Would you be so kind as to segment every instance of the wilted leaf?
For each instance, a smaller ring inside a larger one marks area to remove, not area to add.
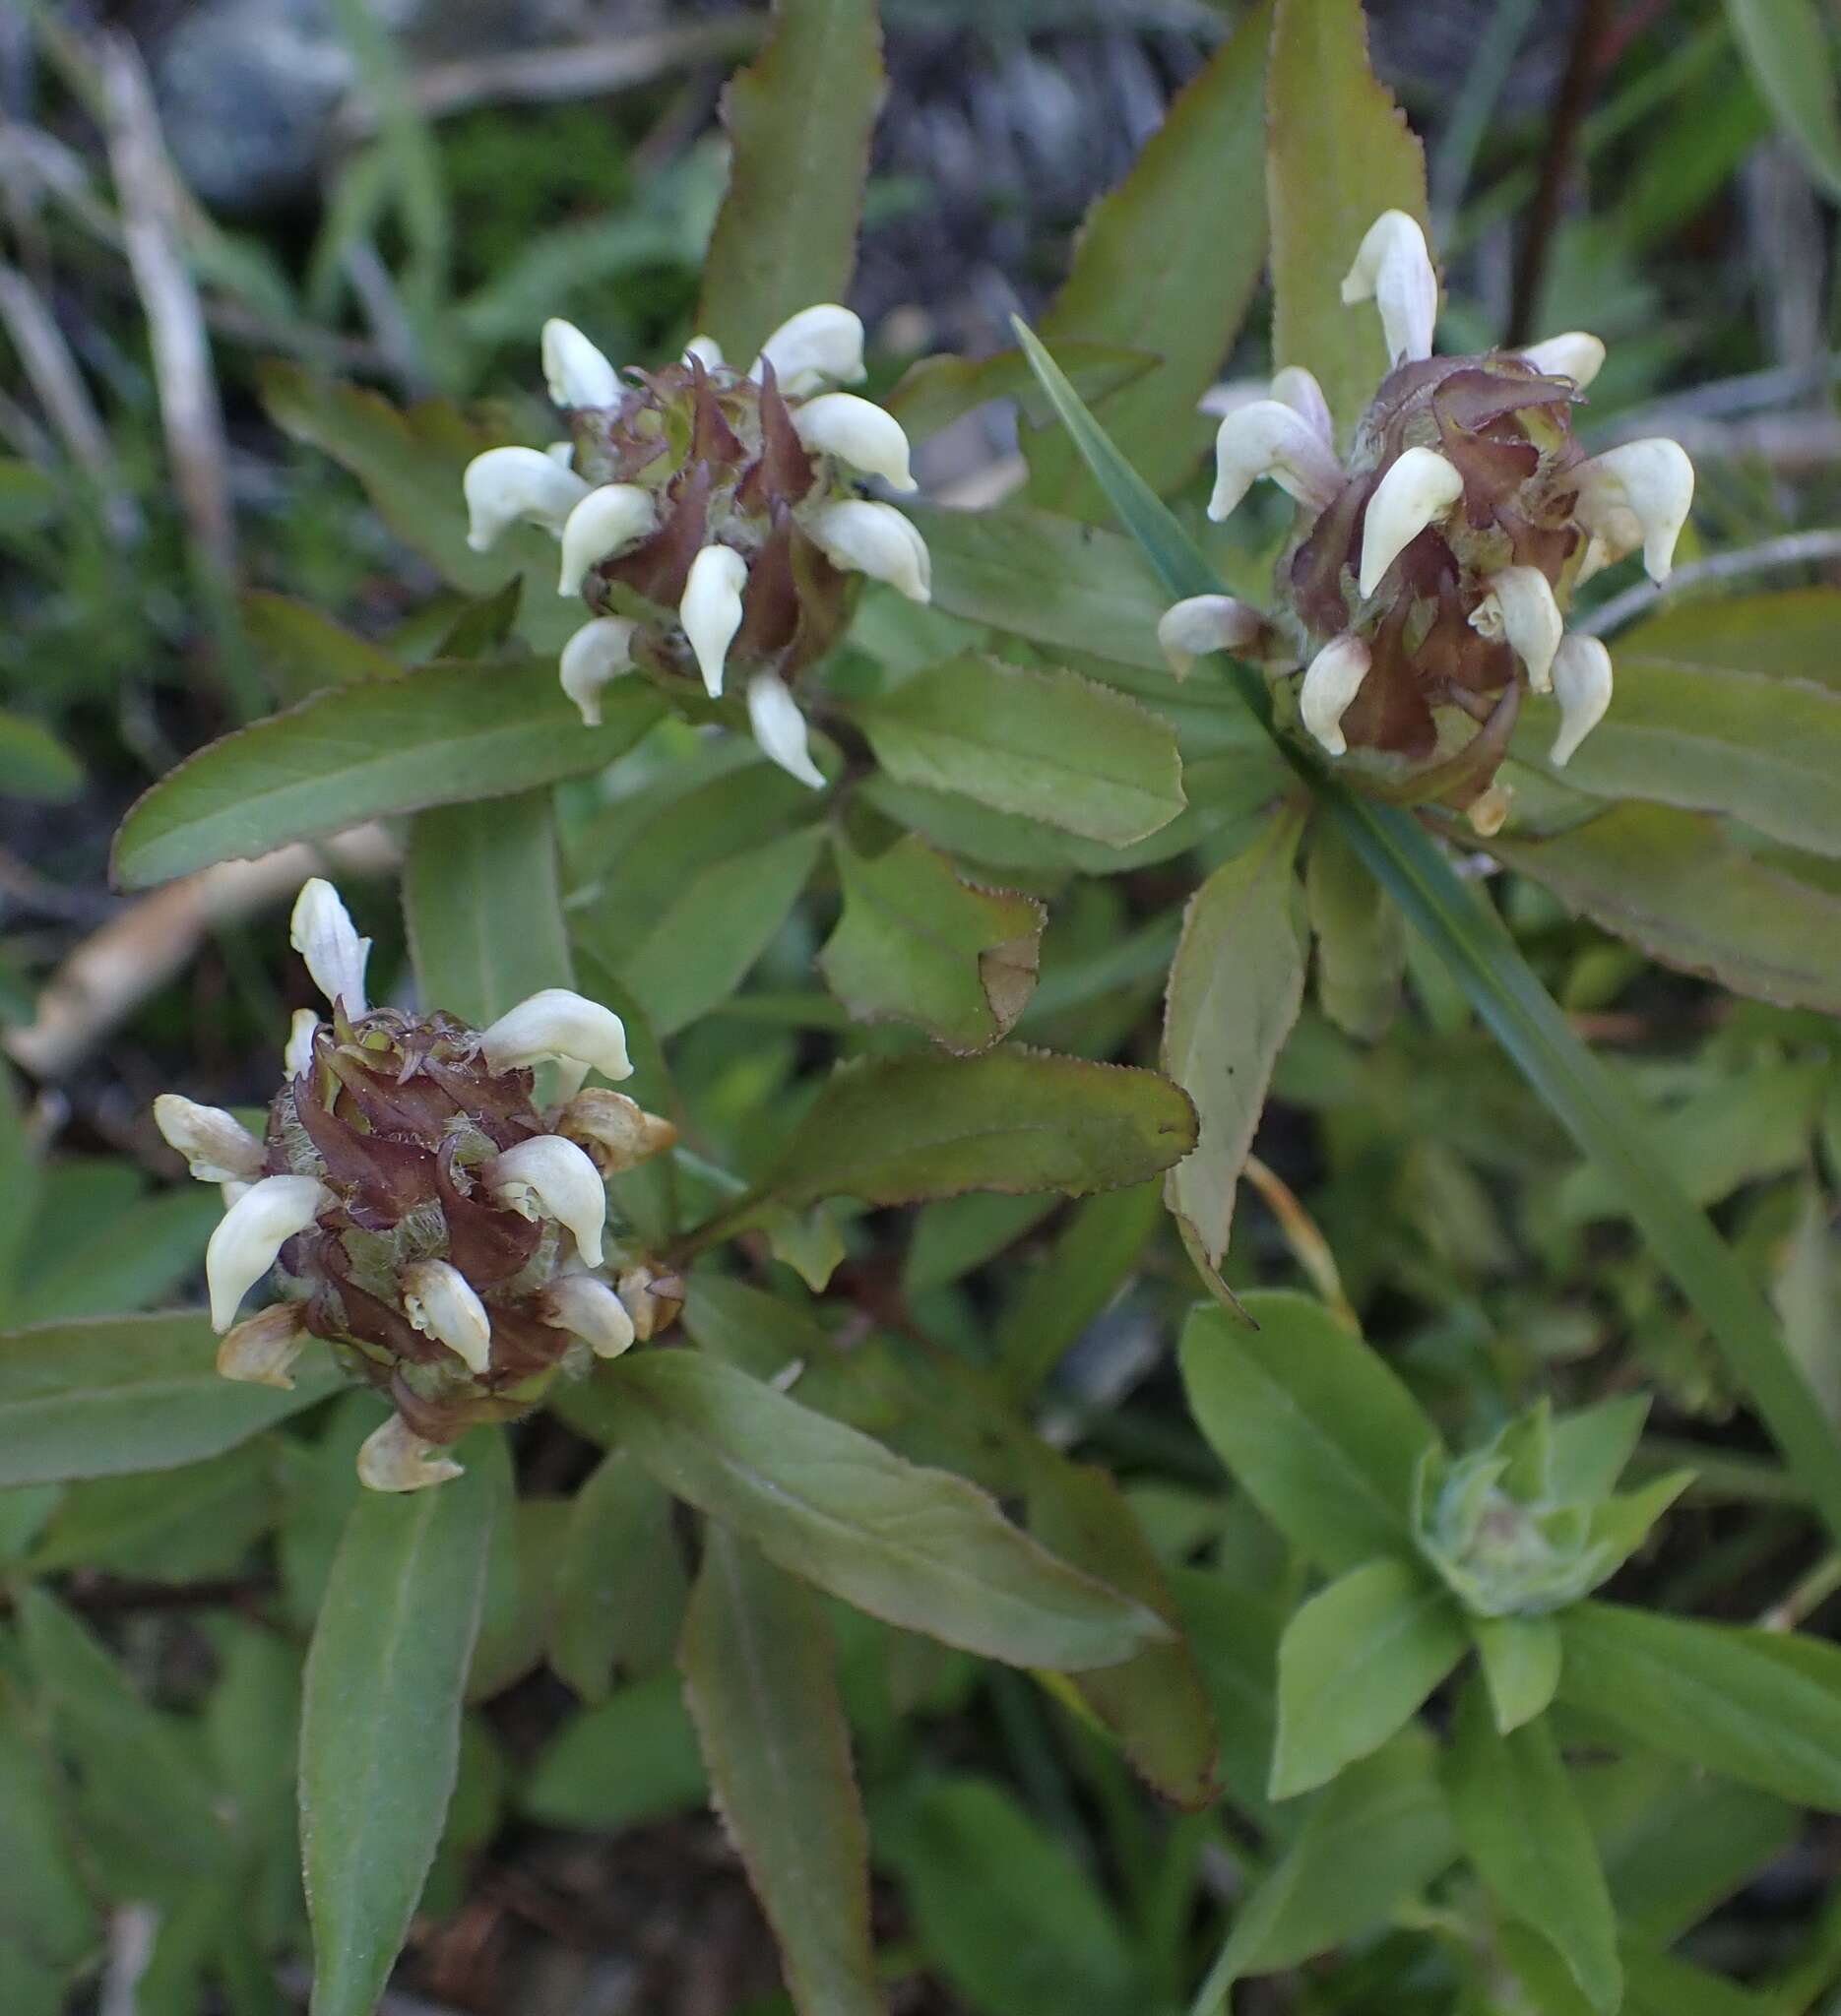
[[[145,887],[220,860],[258,854],[294,840],[318,838],[384,815],[515,792],[599,769],[633,745],[659,718],[661,704],[639,680],[620,681],[607,694],[601,728],[586,728],[546,663],[489,664],[468,662],[425,666],[404,676],[335,688],[208,746],[179,765],[135,803],[117,836],[113,867],[125,887]]]
[[[773,30],[758,59],[732,79],[723,96],[723,116],[732,147],[730,185],[709,246],[698,326],[718,341],[733,362],[743,369],[766,337],[789,316],[810,305],[845,300],[853,268],[871,133],[886,85],[874,0],[776,0]]]
[[[860,704],[856,713],[883,768],[899,783],[957,792],[1001,811],[1020,814],[1096,841],[1123,846],[1147,837],[1175,817],[1186,804],[1175,738],[1167,723],[1123,696],[1067,670],[1029,671],[967,653],[917,675],[884,699]]]
[[[1118,1662],[1165,1635],[1166,1626],[1144,1606],[1065,1565],[1010,1524],[987,1495],[956,1476],[907,1463],[867,1436],[819,1415],[701,1353],[671,1352],[622,1359],[601,1376],[620,1394],[623,1444],[667,1488],[750,1538],[771,1560],[878,1617],[1008,1663],[1072,1670]]]
[[[1288,812],[1272,819],[1246,850],[1218,867],[1185,909],[1182,940],[1170,973],[1163,1047],[1164,1067],[1196,1102],[1200,1125],[1198,1147],[1166,1180],[1166,1198],[1172,1212],[1191,1228],[1210,1266],[1218,1269],[1228,1249],[1237,1188],[1258,1125],[1274,1064],[1296,1021],[1302,990],[1304,952],[1293,867],[1301,827],[1301,816]]]
[[[1391,94],[1374,78],[1368,62],[1366,24],[1361,0],[1277,0],[1268,91],[1268,197],[1272,242],[1275,362],[1311,369],[1321,384],[1341,434],[1349,428],[1389,367],[1380,322],[1371,302],[1345,308],[1339,289],[1368,227],[1386,209],[1401,209],[1426,225],[1428,217],[1423,152]]]
[[[862,1021],[893,1019],[917,1022],[950,1048],[965,1054],[985,1048],[1005,1036],[1025,1008],[1035,984],[1046,911],[1028,896],[982,889],[960,879],[947,859],[910,833],[875,855],[860,852],[840,838],[834,848],[844,895],[843,916],[818,960],[833,992]]]
[[[834,1072],[762,1189],[781,1202],[805,1203],[829,1196],[854,1196],[873,1204],[917,1202],[978,1189],[1017,1192],[1056,1189],[1076,1195],[1142,1182],[1192,1150],[1195,1138],[1193,1109],[1181,1091],[1154,1072],[1057,1056],[1014,1045],[964,1062],[921,1051],[843,1066]]]
[[[870,1937],[867,1838],[823,1606],[809,1588],[767,1563],[745,1541],[718,1524],[707,1529],[702,1568],[690,1606],[681,1653],[686,1688],[716,1800],[773,1928],[795,2006],[803,2016],[877,2016],[884,2009]]]

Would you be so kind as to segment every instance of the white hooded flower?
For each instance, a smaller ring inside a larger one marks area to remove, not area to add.
[[[620,391],[617,371],[608,358],[574,325],[557,317],[545,322],[541,335],[542,368],[553,404],[564,410],[609,408],[619,403]]]
[[[690,567],[679,608],[679,618],[711,699],[723,694],[728,651],[743,619],[743,594],[748,578],[747,562],[740,553],[726,545],[712,544],[700,549]]]
[[[1602,341],[1589,333],[1574,331],[1553,337],[1526,348],[1520,353],[1526,362],[1543,375],[1569,379],[1582,392],[1596,379],[1605,361],[1606,347]]]
[[[1305,728],[1331,756],[1342,756],[1348,747],[1340,720],[1358,694],[1371,663],[1370,649],[1364,639],[1347,632],[1322,648],[1307,667],[1300,688],[1300,717]]]
[[[1385,211],[1367,230],[1340,291],[1346,306],[1373,298],[1379,311],[1391,364],[1430,357],[1437,307],[1437,279],[1422,229],[1414,219],[1402,211]]]
[[[511,525],[525,520],[557,534],[591,486],[555,454],[514,446],[492,449],[473,459],[463,476],[463,491],[470,515],[469,546],[475,551],[485,552]]]
[[[656,529],[657,511],[652,493],[636,485],[612,483],[589,491],[571,511],[561,532],[561,558],[558,593],[565,597],[578,594],[590,569],[625,551]]]
[[[531,1220],[553,1219],[572,1234],[583,1260],[592,1268],[602,1264],[607,1194],[593,1162],[577,1144],[559,1135],[539,1135],[513,1146],[484,1165],[479,1173],[486,1190],[502,1205]]]
[[[829,504],[814,514],[806,528],[815,541],[836,566],[887,582],[912,600],[924,603],[930,600],[930,557],[921,535],[898,509],[880,502],[852,499]]]
[[[1505,640],[1524,663],[1533,692],[1551,691],[1551,667],[1562,636],[1564,620],[1545,575],[1537,567],[1509,566],[1492,575],[1491,592],[1469,617],[1471,626],[1487,637]]]
[[[585,1339],[596,1356],[607,1358],[619,1355],[634,1343],[636,1334],[632,1318],[612,1287],[598,1277],[581,1272],[561,1276],[542,1292],[543,1322]]]
[[[1265,624],[1259,610],[1230,596],[1207,595],[1187,598],[1172,606],[1158,622],[1158,642],[1173,672],[1179,681],[1187,675],[1198,658],[1217,652],[1240,653],[1254,643]]]
[[[1425,529],[1444,518],[1463,496],[1463,480],[1454,465],[1430,447],[1415,446],[1405,449],[1389,467],[1368,501],[1365,514],[1359,586],[1364,597],[1372,595],[1396,558]]]
[[[365,975],[371,940],[359,937],[343,902],[330,883],[315,876],[302,885],[290,917],[290,945],[302,958],[313,980],[329,1002],[343,1006],[348,1016],[355,1018],[366,1011]]]
[[[1613,694],[1613,665],[1609,651],[1599,639],[1574,633],[1564,638],[1553,664],[1553,690],[1561,710],[1561,724],[1550,753],[1550,762],[1563,767],[1608,711]]]
[[[632,1073],[623,1022],[610,1010],[567,988],[547,988],[529,997],[490,1025],[479,1037],[480,1053],[491,1071],[503,1072],[550,1061],[577,1062],[617,1081]]]
[[[631,667],[631,641],[638,626],[630,619],[610,615],[593,618],[571,635],[560,652],[558,670],[562,690],[577,707],[586,726],[599,726],[602,721],[602,693],[612,680]]]
[[[312,1062],[313,1040],[321,1020],[310,1008],[293,1011],[289,1034],[284,1052],[284,1068],[289,1078],[297,1078],[309,1069]]]
[[[448,1261],[423,1257],[403,1267],[401,1274],[404,1312],[415,1329],[447,1346],[475,1374],[483,1376],[489,1368],[491,1326],[486,1307],[464,1275]]]
[[[1647,574],[1660,585],[1672,571],[1674,550],[1690,509],[1695,485],[1691,462],[1677,442],[1664,438],[1647,438],[1616,446],[1581,466],[1575,473],[1579,484],[1577,516],[1605,544],[1613,560],[1641,547]]]
[[[222,1335],[230,1328],[243,1297],[270,1270],[286,1240],[312,1226],[319,1213],[336,1203],[332,1193],[312,1177],[288,1174],[267,1176],[252,1185],[226,1212],[210,1238],[205,1257],[213,1328]]]
[[[190,1174],[199,1181],[252,1183],[262,1176],[267,1163],[263,1145],[227,1111],[169,1093],[158,1096],[152,1108],[157,1127],[168,1144],[187,1161]]]
[[[802,443],[813,453],[835,456],[868,474],[879,476],[900,492],[913,491],[917,486],[910,471],[910,443],[899,421],[882,408],[852,393],[834,392],[812,398],[793,408],[793,424]]]
[[[771,761],[811,788],[824,788],[826,780],[810,756],[806,724],[794,698],[783,680],[771,672],[758,673],[748,682],[747,699],[751,726],[758,745]]]
[[[1223,419],[1216,438],[1217,476],[1207,515],[1219,523],[1232,514],[1258,477],[1269,477],[1297,501],[1319,512],[1335,497],[1344,480],[1343,472],[1313,419],[1280,399],[1268,398],[1238,407]]]
[[[760,382],[763,362],[771,362],[780,391],[788,397],[802,397],[828,384],[847,385],[860,382],[866,374],[863,358],[864,333],[860,319],[852,311],[837,304],[819,304],[795,313],[768,337],[747,375]]]

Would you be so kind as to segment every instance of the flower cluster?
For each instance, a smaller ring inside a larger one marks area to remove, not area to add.
[[[207,1282],[223,1375],[283,1387],[311,1336],[328,1342],[344,1368],[387,1397],[395,1412],[362,1447],[358,1475],[372,1488],[407,1491],[458,1474],[441,1449],[475,1422],[515,1418],[535,1405],[559,1370],[584,1370],[591,1355],[614,1356],[668,1317],[665,1284],[644,1268],[612,1287],[602,1274],[608,1203],[603,1178],[670,1145],[675,1130],[617,1092],[582,1086],[590,1068],[615,1080],[630,1074],[622,1024],[610,1011],[562,988],[540,991],[481,1032],[438,1011],[420,1017],[365,1003],[367,950],[334,889],[316,878],[302,888],[292,915],[291,942],[330,1004],[330,1016],[299,1012],[286,1049],[286,1077],[260,1142],[229,1113],[168,1093],[155,1102],[156,1123],[198,1179],[223,1184],[227,1210],[207,1246]],[[551,1061],[571,1079],[559,1107],[541,1114],[533,1102],[534,1066]],[[238,1324],[245,1296],[276,1265],[280,1300]]]
[[[1270,617],[1229,597],[1196,597],[1169,610],[1159,633],[1178,673],[1201,653],[1223,649],[1303,672],[1294,696],[1301,724],[1334,757],[1359,746],[1435,779],[1487,833],[1506,815],[1507,794],[1492,783],[1526,691],[1555,698],[1560,718],[1550,760],[1563,766],[1611,704],[1612,661],[1601,641],[1564,630],[1562,613],[1576,585],[1638,548],[1652,580],[1665,580],[1692,499],[1693,470],[1681,446],[1666,439],[1634,440],[1588,459],[1572,434],[1570,408],[1603,365],[1604,345],[1584,332],[1558,336],[1522,352],[1433,357],[1437,281],[1422,230],[1410,216],[1390,210],[1367,232],[1341,290],[1345,303],[1376,302],[1393,366],[1338,458],[1329,410],[1314,377],[1296,365],[1279,371],[1266,397],[1233,407],[1220,426],[1211,518],[1226,519],[1259,477],[1271,477],[1302,508],[1299,531],[1278,563],[1276,606]]]
[[[750,724],[764,754],[811,788],[823,785],[790,682],[838,639],[849,616],[854,574],[885,580],[918,602],[929,599],[930,556],[916,527],[894,506],[859,494],[859,476],[878,477],[898,491],[913,490],[907,439],[897,419],[871,402],[835,387],[862,379],[863,325],[849,309],[825,303],[799,312],[772,335],[746,373],[728,365],[710,338],[696,338],[679,363],[623,374],[572,324],[554,319],[543,327],[542,357],[550,397],[566,415],[571,437],[544,450],[506,446],[479,455],[464,474],[473,546],[484,550],[515,521],[533,521],[557,535],[561,549],[560,594],[584,597],[592,616],[562,650],[560,680],[590,725],[600,721],[600,693],[612,678],[637,666],[660,680],[698,679],[711,699],[721,698],[730,670],[743,677]]]

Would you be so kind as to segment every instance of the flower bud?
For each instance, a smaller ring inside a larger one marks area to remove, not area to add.
[[[463,1467],[452,1459],[438,1453],[438,1445],[415,1435],[400,1416],[392,1416],[362,1443],[357,1456],[357,1474],[362,1484],[373,1490],[396,1493],[407,1492],[448,1481],[463,1475]]]
[[[556,1131],[582,1146],[605,1177],[620,1173],[675,1144],[678,1131],[670,1122],[644,1110],[627,1096],[601,1088],[587,1088],[571,1099],[558,1115]]]
[[[186,1160],[193,1178],[209,1182],[254,1182],[264,1171],[264,1151],[261,1144],[226,1110],[197,1103],[176,1094],[161,1094],[155,1100],[153,1111],[157,1127],[168,1144]]]
[[[623,1271],[616,1281],[618,1297],[631,1319],[637,1340],[646,1343],[675,1322],[683,1304],[685,1291],[682,1278],[674,1272],[644,1266]]]
[[[217,1355],[217,1371],[225,1379],[292,1390],[291,1366],[311,1339],[300,1305],[283,1301],[234,1326],[223,1337]]]

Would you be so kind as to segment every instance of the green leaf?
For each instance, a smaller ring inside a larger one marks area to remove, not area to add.
[[[886,86],[874,0],[776,0],[773,30],[758,59],[732,79],[723,95],[722,114],[732,148],[730,184],[711,238],[697,322],[743,368],[768,335],[790,316],[815,303],[843,301],[849,289],[869,158],[869,140]]]
[[[1275,362],[1311,369],[1321,384],[1340,433],[1346,433],[1388,370],[1388,355],[1372,301],[1346,308],[1339,288],[1370,224],[1387,209],[1404,210],[1429,231],[1423,152],[1391,94],[1375,80],[1369,67],[1366,27],[1361,0],[1278,0],[1270,61],[1267,188],[1272,243]]]
[[[1656,805],[1625,803],[1564,833],[1546,838],[1499,835],[1485,844],[1498,858],[1548,886],[1568,905],[1659,961],[1776,1004],[1841,1012],[1841,898],[1743,853],[1710,817]]]
[[[418,814],[412,826],[403,888],[406,921],[422,1002],[483,1028],[536,990],[572,985],[573,972],[562,912],[550,792],[540,789],[460,808],[443,807]]]
[[[732,994],[788,918],[816,862],[822,841],[820,830],[805,827],[689,876],[644,937],[631,946],[618,968],[661,1040],[688,1026]]]
[[[199,1272],[211,1233],[223,1214],[222,1200],[215,1190],[191,1184],[139,1197],[117,1212],[99,1215],[87,1227],[73,1227],[73,1242],[29,1271],[8,1312],[21,1327],[127,1312],[165,1298]]]
[[[615,1691],[604,1704],[564,1724],[537,1756],[519,1792],[519,1809],[541,1824],[612,1834],[699,1809],[710,1796],[696,1733],[685,1706],[678,1673],[668,1670]]]
[[[1278,1651],[1278,1721],[1270,1796],[1284,1799],[1326,1783],[1357,1759],[1369,1755],[1399,1731],[1468,1649],[1467,1634],[1448,1593],[1401,1559],[1387,1555],[1351,1570],[1301,1605],[1285,1630]]]
[[[1829,35],[1814,0],[1726,0],[1726,10],[1735,37],[1753,78],[1780,126],[1796,146],[1811,175],[1832,199],[1841,199],[1841,110],[1837,109],[1835,66]]]
[[[407,1494],[361,1493],[341,1541],[309,1652],[304,1677],[299,1783],[302,1854],[315,1955],[313,2016],[370,2016],[383,1990],[438,1844],[458,1769],[462,1694],[481,1615],[495,1493],[487,1464],[475,1460],[460,1480]]]
[[[859,852],[840,837],[834,844],[844,902],[840,922],[818,959],[829,987],[859,1021],[904,1020],[918,1023],[948,1047],[963,1054],[986,1048],[1007,1034],[1027,1004],[1036,979],[1046,909],[1032,897],[978,888],[959,877],[946,857],[910,833],[875,855]]]
[[[1075,1676],[1072,1684],[1098,1719],[1115,1735],[1132,1765],[1156,1791],[1182,1807],[1197,1810],[1214,1800],[1218,1741],[1212,1705],[1189,1644],[1178,1634],[1170,1643],[1150,1646],[1125,1663]],[[1040,1442],[1028,1448],[1028,1519],[1032,1532],[1057,1555],[1142,1603],[1179,1633],[1174,1605],[1160,1565],[1122,1493],[1108,1474],[1097,1466],[1077,1465]]]
[[[1177,1612],[1211,1696],[1220,1737],[1220,1775],[1233,1800],[1265,1827],[1276,1823],[1267,1796],[1276,1725],[1276,1668],[1278,1644],[1286,1618],[1283,1604],[1265,1593],[1238,1588],[1215,1570],[1174,1568],[1169,1578]]]
[[[1067,670],[1030,671],[967,653],[923,671],[883,699],[859,704],[855,713],[884,769],[897,783],[957,792],[999,811],[1016,813],[1087,838],[1122,847],[1158,831],[1185,808],[1180,758],[1169,724],[1126,697]]]
[[[1766,1992],[1747,1990],[1673,1955],[1626,1948],[1623,1957],[1626,1980],[1625,2016],[1777,2016],[1784,2005]]]
[[[90,1480],[68,1487],[32,1553],[32,1569],[40,1576],[76,1568],[97,1569],[158,1583],[181,1583],[236,1573],[250,1547],[274,1522],[277,1509],[273,1453],[260,1443],[245,1445],[177,1470]]]
[[[710,1526],[680,1653],[685,1684],[716,1801],[773,1929],[795,2006],[805,2016],[879,2016],[883,2008],[870,1937],[867,1841],[824,1606],[807,1587],[767,1563],[746,1542],[718,1524]]]
[[[1192,1150],[1195,1138],[1194,1113],[1184,1094],[1154,1072],[1048,1054],[1014,1044],[965,1061],[920,1051],[843,1066],[833,1073],[762,1189],[782,1203],[807,1204],[829,1196],[854,1196],[873,1205],[918,1202],[974,1190],[1023,1192],[1054,1189],[1077,1195],[1143,1182]]]
[[[1155,635],[1170,600],[1129,538],[1010,499],[992,509],[975,512],[904,504],[903,509],[924,536],[932,562],[932,605],[955,616],[1004,629],[1052,651],[1071,651],[1167,674],[1168,666]]]
[[[1017,2016],[1137,2016],[1147,2005],[1130,1947],[1109,1903],[1062,1845],[1032,1821],[997,1784],[965,1776],[938,1778],[877,1821],[877,1852],[893,1864],[929,1964],[976,2009]]]
[[[1042,334],[1058,351],[1070,341],[1113,343],[1161,353],[1157,367],[1136,384],[1099,399],[1106,424],[1130,446],[1134,462],[1155,489],[1168,493],[1192,472],[1206,451],[1210,429],[1196,408],[1234,345],[1264,264],[1266,237],[1264,208],[1243,194],[1258,187],[1262,167],[1264,83],[1273,9],[1261,0],[1171,104],[1123,181],[1094,205],[1080,230],[1072,271],[1043,319]],[[1031,498],[1089,517],[1106,508],[1070,442],[1052,434],[1028,445]]]
[[[1306,907],[1315,946],[1316,999],[1325,1016],[1359,1040],[1373,1041],[1386,1033],[1398,1006],[1406,948],[1400,913],[1360,860],[1343,833],[1325,822],[1312,834],[1305,874]]]
[[[898,418],[912,441],[923,440],[993,400],[1015,400],[1027,410],[1046,411],[1040,388],[1026,356],[1016,348],[974,358],[945,353],[919,358],[880,403]],[[1056,349],[1071,380],[1086,397],[1098,399],[1144,376],[1159,361],[1154,354],[1113,344],[1062,340]]]
[[[9,1065],[0,1062],[0,1193],[8,1202],[0,1214],[0,1313],[12,1321],[14,1292],[23,1258],[28,1249],[28,1232],[37,1204],[40,1185],[37,1159],[20,1083]],[[0,1369],[0,1392],[4,1391],[4,1373]]]
[[[1312,1803],[1302,1826],[1275,1867],[1239,1906],[1230,1937],[1193,2005],[1193,2016],[1224,2016],[1229,1989],[1238,1979],[1292,1967],[1385,1923],[1400,1903],[1433,1879],[1455,1857],[1456,1844],[1431,1742],[1418,1730],[1404,1732],[1371,1756],[1353,1764]]]
[[[332,689],[210,745],[182,763],[135,803],[117,836],[113,867],[124,886],[142,888],[224,859],[254,855],[294,840],[317,838],[389,814],[516,792],[600,769],[637,742],[661,715],[659,700],[638,680],[619,681],[606,695],[602,727],[587,729],[545,663],[462,663],[423,666],[406,676]]]
[[[669,1490],[749,1537],[769,1559],[877,1617],[1010,1664],[1073,1670],[1119,1662],[1168,1634],[1162,1620],[1139,1604],[1071,1569],[1008,1523],[989,1496],[953,1475],[909,1464],[872,1440],[698,1353],[671,1352],[622,1359],[601,1375],[619,1395],[623,1445]]]
[[[15,1947],[54,1974],[67,1974],[97,1950],[101,1933],[99,1916],[85,1884],[73,1851],[63,1794],[51,1765],[32,1738],[24,1703],[10,1682],[0,1684],[0,1863],[9,1873],[0,1891],[0,1942]]]
[[[682,1621],[686,1585],[667,1494],[622,1450],[606,1456],[574,1496],[556,1578],[554,1612],[550,1625],[549,1663],[591,1707],[609,1699],[616,1662],[634,1676],[656,1672],[669,1663]]]
[[[359,479],[383,521],[398,537],[430,560],[449,583],[470,596],[488,595],[521,570],[534,574],[540,593],[532,605],[553,613],[556,644],[581,620],[580,605],[555,596],[556,542],[535,527],[514,528],[486,554],[468,545],[468,516],[462,490],[464,469],[475,456],[506,440],[503,428],[481,425],[448,400],[430,400],[400,410],[372,391],[316,377],[298,364],[269,362],[260,371],[260,390],[269,413],[283,432],[338,462]]]
[[[1217,868],[1185,908],[1181,940],[1171,970],[1162,1051],[1165,1071],[1194,1100],[1200,1122],[1199,1147],[1166,1178],[1166,1201],[1198,1244],[1210,1268],[1219,1269],[1228,1249],[1238,1184],[1259,1123],[1274,1065],[1297,1018],[1301,998],[1305,953],[1293,867],[1303,821],[1289,810],[1270,820],[1248,848]]]
[[[1467,1624],[1479,1656],[1497,1731],[1506,1736],[1545,1712],[1556,1692],[1561,1669],[1562,1643],[1557,1623],[1552,1615],[1471,1616]]]
[[[1202,1307],[1189,1317],[1178,1352],[1189,1407],[1198,1424],[1238,1483],[1294,1544],[1332,1573],[1359,1566],[1377,1554],[1413,1555],[1410,1516],[1415,1475],[1422,1454],[1438,1441],[1434,1428],[1385,1362],[1310,1298],[1292,1292],[1248,1293],[1244,1306],[1253,1328],[1219,1309]]]
[[[1105,1193],[1087,1200],[1069,1213],[1048,1252],[1022,1274],[1021,1287],[1006,1304],[995,1328],[1003,1382],[1021,1400],[1034,1395],[1064,1354],[1122,1291],[1164,1219],[1158,1186],[1147,1184]]]
[[[172,1468],[225,1451],[322,1399],[340,1384],[330,1365],[310,1360],[302,1366],[291,1392],[225,1381],[215,1370],[217,1342],[202,1311],[64,1322],[0,1334],[0,1487]]]
[[[1725,604],[1715,638],[1687,636],[1685,622],[1704,608],[1674,612],[1621,634],[1615,640],[1616,705],[1564,768],[1564,785],[1604,799],[1642,798],[1684,809],[1728,814],[1790,846],[1830,856],[1841,854],[1841,806],[1832,783],[1841,770],[1841,674],[1781,666],[1772,641],[1775,604],[1818,594],[1832,624],[1831,645],[1841,652],[1841,595],[1820,591],[1736,598],[1747,624]],[[1528,722],[1513,747],[1516,755],[1541,764],[1552,723]]]
[[[1559,1699],[1612,1725],[1632,1741],[1820,1810],[1841,1810],[1841,1648],[1801,1636],[1669,1617],[1590,1601],[1560,1613],[1564,1650]]]
[[[1497,1732],[1484,1684],[1474,1679],[1460,1698],[1446,1775],[1451,1807],[1464,1850],[1505,1913],[1532,1925],[1563,1956],[1578,1985],[1595,2008],[1614,2016],[1622,1994],[1616,1918],[1593,1837],[1547,1722],[1537,1718],[1505,1735]]]
[[[239,603],[245,633],[268,677],[286,705],[294,703],[323,688],[396,676],[403,668],[390,653],[362,638],[309,604],[279,594],[254,590],[245,592]]]
[[[1611,1493],[1638,1446],[1651,1403],[1649,1394],[1637,1393],[1619,1396],[1554,1417],[1550,1425],[1548,1493],[1555,1502],[1597,1500]]]
[[[45,726],[23,716],[0,709],[0,794],[50,802],[66,802],[81,790],[84,780],[83,767],[75,755]]]
[[[179,1717],[151,1706],[133,1686],[122,1667],[87,1626],[41,1589],[30,1586],[22,1592],[19,1608],[25,1650],[59,1751],[81,1770],[76,1802],[90,1846],[103,1855],[109,1879],[128,1895],[153,1895],[164,1901],[199,1878],[224,1879],[230,1864],[230,1835],[191,1729]]]

